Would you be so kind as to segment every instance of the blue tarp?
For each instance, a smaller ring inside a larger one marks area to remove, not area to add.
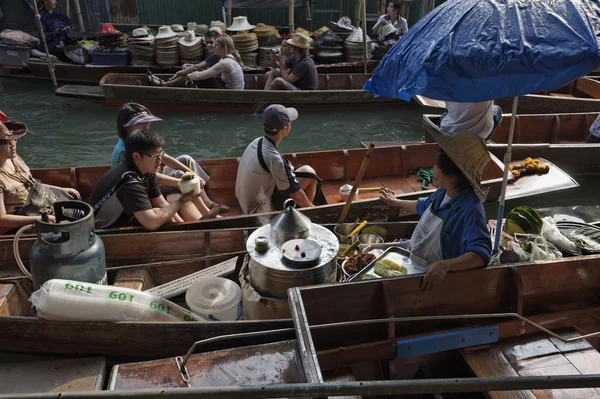
[[[412,95],[418,94],[439,100],[462,102],[476,102],[522,95],[542,90],[552,90],[562,86],[600,66],[600,6],[598,0],[450,0],[435,9],[411,28],[385,56],[364,89],[377,95],[409,101]]]

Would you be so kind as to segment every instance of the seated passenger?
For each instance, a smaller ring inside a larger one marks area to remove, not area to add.
[[[420,219],[410,239],[404,246],[414,255],[422,259],[428,265],[421,285],[424,290],[429,291],[441,283],[448,272],[464,270],[487,266],[491,258],[491,243],[490,234],[487,228],[487,220],[483,205],[475,193],[470,183],[446,153],[439,153],[436,159],[433,171],[433,182],[438,188],[431,196],[414,200],[404,200],[396,199],[393,192],[388,189],[382,190],[382,200],[391,207],[398,207],[420,214]]]
[[[293,63],[291,60],[285,62],[286,68],[280,68],[280,77],[274,79],[272,83],[268,86],[267,90],[318,90],[318,73],[314,62],[309,54],[310,43],[311,39],[307,36],[297,32],[292,39],[286,40],[290,46],[290,52],[294,59]]]
[[[117,118],[118,132],[119,139],[114,148],[111,160],[111,167],[114,167],[125,158],[125,140],[131,132],[141,129],[150,129],[150,122],[163,120],[151,114],[149,110],[143,105],[136,103],[127,103],[120,108]],[[200,177],[202,188],[210,178],[190,155],[182,155],[174,158],[165,153],[161,160],[165,166],[157,175],[157,182],[162,185],[161,189],[164,196],[179,192],[177,184],[179,180],[185,173],[190,171],[189,166],[191,165],[191,171],[195,174]],[[217,204],[207,197],[206,190],[202,190],[200,198],[194,200],[194,203],[197,207],[200,213],[206,218],[207,214],[221,213],[225,213],[229,211],[229,206]]]
[[[447,113],[443,113],[440,118],[440,127],[443,132],[449,135],[456,135],[464,132],[469,131],[474,135],[485,141],[490,139],[494,131],[500,124],[502,120],[502,110],[499,106],[493,105],[493,101],[488,101],[476,103],[459,103],[446,101]]]
[[[291,198],[301,207],[312,207],[318,185],[318,178],[314,170],[310,166],[305,165],[295,170],[288,160],[279,152],[278,147],[283,139],[290,133],[291,123],[299,117],[295,108],[286,108],[281,105],[271,105],[264,110],[262,117],[265,135],[256,139],[248,145],[240,160],[237,173],[235,193],[244,214],[251,214],[283,209],[283,204],[286,199]]]
[[[214,53],[221,58],[218,62],[207,70],[192,72],[186,76],[187,82],[186,84],[197,88],[221,88],[235,90],[243,90],[245,84],[241,58],[235,47],[234,43],[231,37],[227,35],[221,35],[215,39],[215,48]]]
[[[600,143],[600,114],[592,124],[589,131],[589,134],[586,139],[586,143],[591,143],[595,144]]]
[[[82,198],[77,190],[70,188],[64,188],[43,184],[38,180],[34,179],[24,160],[17,155],[16,141],[29,132],[25,124],[14,121],[8,121],[0,124],[0,234],[4,234],[11,230],[31,224],[35,221],[41,219],[41,210],[50,213],[49,221],[54,223],[53,208],[53,202],[77,199]]]
[[[295,56],[291,54],[291,49],[287,39],[283,39],[281,43],[281,48],[279,54],[273,54],[270,56],[271,62],[271,68],[266,74],[267,80],[264,88],[266,91],[271,84],[276,78],[281,77],[281,73],[280,69],[284,67],[289,75],[296,61]]]
[[[70,29],[72,22],[68,16],[57,10],[57,0],[43,0],[41,8],[39,10],[40,19],[43,31],[38,33],[45,36],[49,53],[56,56],[62,61],[67,62],[72,62],[65,54],[64,50],[66,46],[77,44],[77,41],[72,37]],[[45,48],[41,39],[37,50],[44,52]],[[37,32],[39,27],[37,20],[34,20],[34,26]]]
[[[96,229],[139,224],[149,230],[155,230],[164,224],[171,221],[178,222],[197,220],[197,210],[192,201],[201,194],[192,192],[180,196],[170,204],[161,193],[156,174],[160,167],[162,158],[164,154],[163,147],[164,142],[161,136],[150,130],[137,130],[129,135],[125,141],[126,156],[124,160],[108,171],[96,182],[90,197],[90,203],[94,209]]]
[[[164,81],[158,77],[155,76],[148,70],[148,79],[149,85],[154,86],[177,87],[184,87],[186,83],[187,77],[190,73],[205,70],[211,68],[221,60],[220,56],[214,54],[215,43],[215,39],[221,35],[214,30],[209,30],[205,36],[205,40],[208,57],[200,63],[195,65],[189,64],[184,64],[181,70],[166,81]]]

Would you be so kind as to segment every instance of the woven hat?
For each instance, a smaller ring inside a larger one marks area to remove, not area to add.
[[[355,29],[354,30],[346,39],[345,42],[348,43],[358,43],[362,44],[363,42],[363,37],[362,30],[360,27]],[[367,43],[373,42],[367,34],[366,39]]]
[[[190,47],[198,45],[202,40],[202,37],[196,37],[195,32],[194,30],[189,30],[185,31],[184,37],[179,40],[179,45]]]
[[[351,31],[355,29],[352,25],[352,22],[350,18],[346,16],[343,16],[336,22],[331,21],[331,23],[334,27],[342,30],[343,31]]]
[[[226,28],[228,29],[226,30],[233,31],[247,31],[251,30],[255,28],[255,25],[252,25],[248,23],[247,18],[246,16],[239,16],[233,18],[233,22],[231,26]]]
[[[90,57],[87,50],[82,47],[78,45],[71,45],[65,47],[64,52],[67,57],[74,62],[78,64],[85,65]]]
[[[203,36],[207,34],[209,30],[209,28],[208,26],[204,24],[199,24],[195,29],[196,36],[197,35],[201,35]]]
[[[293,39],[289,39],[288,38],[287,43],[293,46],[306,49],[311,48],[311,43],[312,39],[306,35],[299,33],[294,34]]]
[[[132,37],[129,41],[136,42],[150,42],[154,41],[154,36],[150,35],[147,31],[146,29],[142,28],[135,28],[132,33]]]
[[[172,26],[171,24],[171,29],[176,33],[184,32],[184,29],[182,25],[180,24],[173,24]]]
[[[380,35],[381,37],[385,37],[393,33],[396,33],[396,29],[392,24],[388,23],[389,24],[385,24],[380,30]]]
[[[170,26],[161,26],[159,29],[158,33],[155,37],[155,40],[158,41],[172,38],[177,37],[177,34],[172,30]]]
[[[237,45],[240,44],[249,43],[253,43],[257,42],[257,38],[256,34],[252,33],[242,33],[244,34],[240,34],[232,35],[231,37],[235,44],[237,50]]]
[[[218,27],[222,30],[220,31],[223,32],[227,30],[225,23],[224,23],[219,20],[215,21],[211,21],[210,27]]]
[[[187,25],[187,30],[191,30],[195,31],[195,30],[197,27],[198,26],[196,22],[188,22]]]
[[[296,34],[296,33],[300,33],[308,37],[312,36],[311,35],[311,32],[307,31],[307,30],[300,27],[299,27],[295,29],[293,33]]]
[[[211,27],[210,26],[209,31],[211,31],[215,32],[219,34],[223,34],[223,33],[222,29],[218,26],[213,26],[215,27]]]
[[[313,32],[313,36],[317,37],[323,34],[328,31],[329,31],[329,28],[326,26],[324,26],[320,28]]]

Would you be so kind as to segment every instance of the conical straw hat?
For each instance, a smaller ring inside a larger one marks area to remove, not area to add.
[[[228,29],[226,30],[233,31],[247,31],[251,30],[255,28],[255,26],[248,23],[247,18],[246,16],[239,16],[233,18],[233,22],[231,26],[226,28]]]
[[[352,33],[347,37],[346,42],[358,43],[362,43],[363,41],[363,35],[361,27],[354,29]],[[367,43],[373,42],[372,41],[368,35],[366,35],[366,39]]]

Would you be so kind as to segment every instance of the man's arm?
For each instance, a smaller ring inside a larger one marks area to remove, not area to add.
[[[148,230],[152,231],[156,230],[164,224],[172,219],[183,205],[199,195],[199,194],[196,195],[192,192],[181,196],[177,201],[170,204],[161,196],[151,199],[152,205],[155,206],[166,205],[163,207],[157,207],[152,209],[136,212],[134,212],[134,215],[141,225]]]
[[[311,203],[305,193],[302,189],[299,190],[293,193],[289,194],[289,197],[295,201],[298,206],[302,208],[307,207],[314,207],[315,205]]]

